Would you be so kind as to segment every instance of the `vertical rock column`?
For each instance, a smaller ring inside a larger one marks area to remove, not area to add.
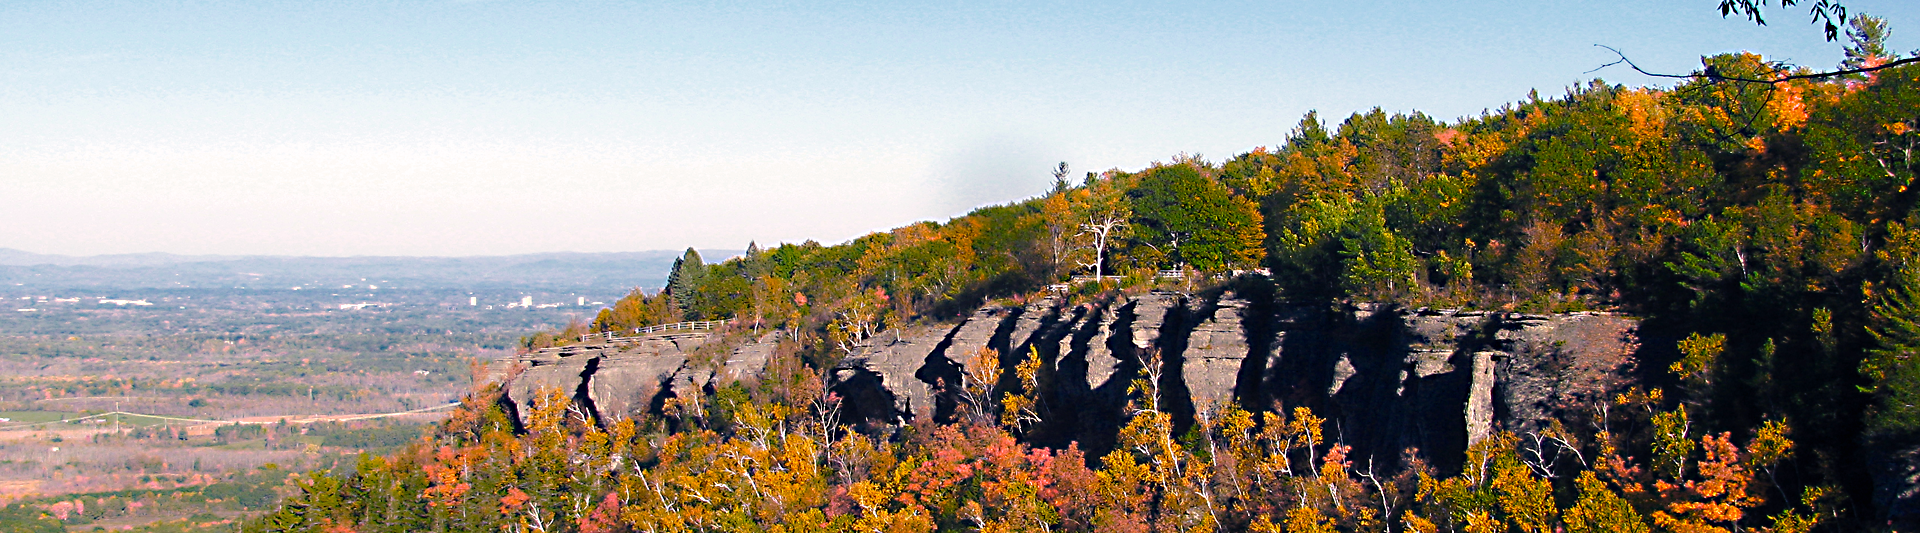
[[[1012,361],[1024,361],[1033,349],[1038,348],[1044,353],[1046,347],[1040,345],[1046,340],[1039,337],[1047,326],[1057,319],[1059,314],[1058,303],[1055,299],[1049,297],[1032,302],[1021,312],[1007,341],[1010,353],[1004,354]],[[1043,353],[1042,358],[1046,359],[1054,354]]]
[[[1008,309],[992,305],[978,308],[970,318],[953,330],[942,356],[956,364],[963,366],[972,360],[980,350],[1004,348],[995,338],[1009,314]]]
[[[1119,321],[1120,314],[1131,303],[1123,297],[1105,306],[1097,306],[1090,310],[1088,318],[1083,322],[1082,328],[1093,328],[1091,336],[1086,342],[1084,358],[1086,367],[1085,372],[1086,383],[1092,388],[1099,389],[1108,382],[1124,363],[1113,351],[1109,341],[1112,336],[1114,324]]]
[[[1497,352],[1482,351],[1471,354],[1470,382],[1467,403],[1464,410],[1467,432],[1467,442],[1469,446],[1482,440],[1491,435],[1494,419],[1495,356],[1504,354]]]
[[[1130,341],[1133,346],[1135,363],[1150,350],[1161,350],[1166,347],[1161,345],[1161,331],[1173,312],[1183,303],[1184,298],[1176,293],[1154,291],[1135,301],[1132,310],[1132,320],[1129,325],[1130,331]]]
[[[1221,296],[1205,316],[1195,316],[1197,325],[1191,330],[1183,357],[1183,379],[1197,411],[1217,410],[1233,400],[1240,371],[1250,351],[1241,321],[1248,303],[1228,293]]]

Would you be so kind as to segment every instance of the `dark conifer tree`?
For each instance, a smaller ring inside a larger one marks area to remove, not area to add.
[[[704,276],[706,268],[698,251],[690,246],[685,252],[682,257],[676,260],[667,282],[666,290],[675,306],[684,309],[692,307],[691,298],[695,295],[697,287]]]

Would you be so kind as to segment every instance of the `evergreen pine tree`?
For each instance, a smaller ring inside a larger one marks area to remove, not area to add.
[[[1061,193],[1066,191],[1072,187],[1066,178],[1070,171],[1068,164],[1064,161],[1059,163],[1052,173],[1054,180],[1052,190],[1053,193]]]
[[[1885,291],[1877,296],[1871,307],[1872,324],[1868,331],[1880,346],[1870,351],[1860,371],[1874,381],[1874,386],[1882,401],[1881,411],[1874,414],[1870,423],[1874,430],[1883,433],[1905,433],[1920,429],[1920,395],[1920,361],[1916,361],[1916,355],[1920,355],[1920,265],[1904,265],[1896,271]]]
[[[705,266],[699,253],[693,248],[689,247],[681,258],[677,259],[668,279],[666,290],[675,306],[684,309],[690,308],[694,302],[694,297],[698,286],[705,273]]]
[[[1884,19],[1862,14],[1853,17],[1849,22],[1849,28],[1846,33],[1850,44],[1844,48],[1845,58],[1840,65],[1842,69],[1855,69],[1869,67],[1868,60],[1873,57],[1882,60],[1891,59],[1886,49],[1885,44],[1891,33],[1888,25]]]

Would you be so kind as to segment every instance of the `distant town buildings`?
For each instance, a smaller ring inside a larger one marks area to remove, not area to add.
[[[123,306],[131,305],[138,306],[150,306],[154,304],[146,300],[104,299],[98,299],[98,305],[105,305],[109,304]]]
[[[0,296],[0,300],[19,300],[17,305],[0,307],[0,312],[10,309],[20,313],[58,311],[64,308],[63,304],[78,304],[84,306],[89,301],[103,307],[109,305],[123,307],[153,307],[165,303],[165,308],[173,308],[172,298],[115,298],[103,296],[79,296],[61,297],[52,295]],[[593,300],[576,294],[572,303],[558,298],[553,303],[537,303],[535,295],[522,295],[516,300],[509,300],[503,304],[482,304],[480,296],[469,293],[466,305],[476,310],[513,309],[530,310],[601,306],[606,302]],[[309,309],[360,310],[370,308],[405,308],[420,304],[420,302],[403,301],[340,303],[336,302],[314,302]],[[442,301],[432,305],[448,311],[457,309],[459,303]],[[366,294],[355,295],[341,291],[330,295],[337,297],[370,297]],[[375,289],[373,285],[351,285],[344,288],[358,288]]]

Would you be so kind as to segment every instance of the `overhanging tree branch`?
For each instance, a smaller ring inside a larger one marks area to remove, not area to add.
[[[1827,41],[1837,41],[1840,25],[1848,20],[1848,9],[1839,2],[1832,0],[1816,0],[1809,8],[1810,23],[1823,26]],[[1724,18],[1734,14],[1740,14],[1759,25],[1767,25],[1762,12],[1770,0],[1720,0],[1718,8]],[[1796,6],[1802,0],[1780,0],[1780,7],[1785,8]]]
[[[1596,47],[1604,48],[1615,53],[1619,59],[1589,71],[1591,73],[1611,66],[1623,64],[1644,75],[1663,78],[1682,79],[1704,78],[1710,81],[1723,81],[1768,84],[1775,84],[1797,80],[1821,79],[1879,71],[1913,63],[1920,62],[1920,56],[1899,59],[1878,65],[1868,67],[1782,76],[1772,79],[1759,79],[1725,75],[1718,72],[1714,66],[1710,65],[1702,72],[1683,75],[1656,73],[1647,71],[1633,62],[1618,49],[1605,45],[1595,44]],[[1775,69],[1786,70],[1776,65]]]

